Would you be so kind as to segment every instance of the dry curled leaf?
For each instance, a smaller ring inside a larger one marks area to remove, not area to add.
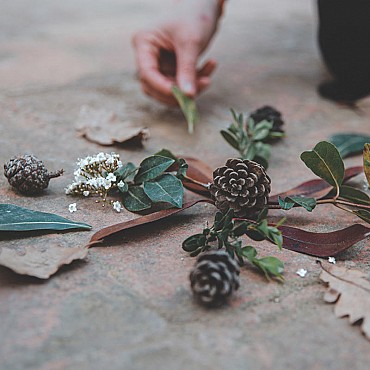
[[[149,130],[144,127],[140,127],[129,121],[120,121],[114,112],[103,109],[96,109],[86,105],[81,107],[81,108],[76,128],[80,136],[84,137],[88,140],[105,146],[110,146],[115,144],[132,146],[142,146],[143,141],[149,137]]]
[[[338,317],[343,317],[348,316],[351,324],[362,321],[361,326],[362,331],[370,341],[370,281],[367,274],[357,270],[336,266],[322,266],[323,270],[320,275],[320,279],[324,282],[328,284],[328,288],[324,298],[325,301],[329,303],[335,303],[335,315]]]
[[[69,264],[75,260],[82,260],[88,255],[88,249],[84,247],[76,247],[68,248],[62,246],[57,243],[51,243],[45,248],[41,248],[32,245],[28,245],[21,249],[17,248],[0,247],[0,266],[4,266],[19,274],[33,276],[42,279],[47,279],[56,272],[63,265]]]

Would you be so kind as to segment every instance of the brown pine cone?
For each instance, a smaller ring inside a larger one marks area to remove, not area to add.
[[[284,123],[281,113],[273,107],[269,106],[266,105],[258,109],[250,114],[249,118],[253,119],[254,123],[258,123],[264,120],[271,122],[272,122],[273,125],[271,130],[277,132],[281,132],[283,133],[284,131],[282,127]]]
[[[9,184],[15,188],[21,193],[28,195],[36,194],[47,188],[50,180],[52,178],[60,176],[63,172],[63,170],[55,172],[49,173],[44,166],[43,162],[32,155],[23,155],[25,156],[14,157],[4,164],[4,174],[8,179]]]
[[[221,212],[226,213],[230,208],[234,210],[235,217],[253,217],[267,205],[269,194],[271,189],[270,185],[271,181],[264,168],[259,164],[251,160],[229,159],[223,167],[219,167],[213,173],[213,183],[210,187],[210,191],[216,206]]]
[[[195,266],[190,274],[190,280],[193,293],[198,300],[202,303],[209,306],[219,306],[225,303],[226,301],[233,292],[239,288],[239,276],[240,270],[238,265],[235,260],[233,260],[225,250],[213,250],[202,254],[198,258]]]

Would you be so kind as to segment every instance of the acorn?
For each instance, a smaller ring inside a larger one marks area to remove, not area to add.
[[[55,172],[48,172],[43,163],[43,162],[33,155],[26,155],[22,156],[14,157],[4,164],[4,174],[11,186],[21,193],[27,195],[31,195],[38,194],[48,187],[50,179],[58,177],[63,174],[63,169]]]

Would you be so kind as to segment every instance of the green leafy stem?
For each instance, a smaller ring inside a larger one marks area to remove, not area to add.
[[[266,239],[277,245],[281,250],[283,241],[282,235],[278,228],[280,224],[273,226],[268,225],[266,218],[267,210],[263,210],[256,221],[235,218],[231,208],[225,215],[220,212],[216,212],[213,225],[203,229],[202,233],[192,235],[183,241],[182,248],[192,256],[196,256],[201,253],[211,249],[220,249],[225,248],[232,258],[237,258],[240,264],[243,265],[246,259],[253,265],[263,272],[267,279],[275,278],[280,281],[283,281],[284,264],[278,258],[270,256],[261,258],[257,258],[257,250],[252,246],[248,245],[244,246],[241,237],[246,234],[251,240],[260,241]]]

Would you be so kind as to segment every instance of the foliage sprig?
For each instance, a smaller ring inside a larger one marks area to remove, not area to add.
[[[263,272],[269,280],[272,276],[278,280],[283,281],[283,277],[284,265],[277,257],[269,257],[257,258],[257,250],[253,247],[249,245],[243,246],[242,236],[246,235],[252,240],[257,241],[268,240],[277,245],[280,250],[282,246],[282,236],[277,227],[268,225],[266,217],[267,212],[264,210],[256,221],[250,220],[241,220],[234,218],[233,210],[230,209],[226,214],[219,212],[216,213],[213,225],[203,229],[202,233],[195,234],[187,238],[182,244],[182,248],[192,256],[195,256],[211,249],[220,249],[224,248],[232,258],[238,258],[239,264],[243,265],[246,259]]]

